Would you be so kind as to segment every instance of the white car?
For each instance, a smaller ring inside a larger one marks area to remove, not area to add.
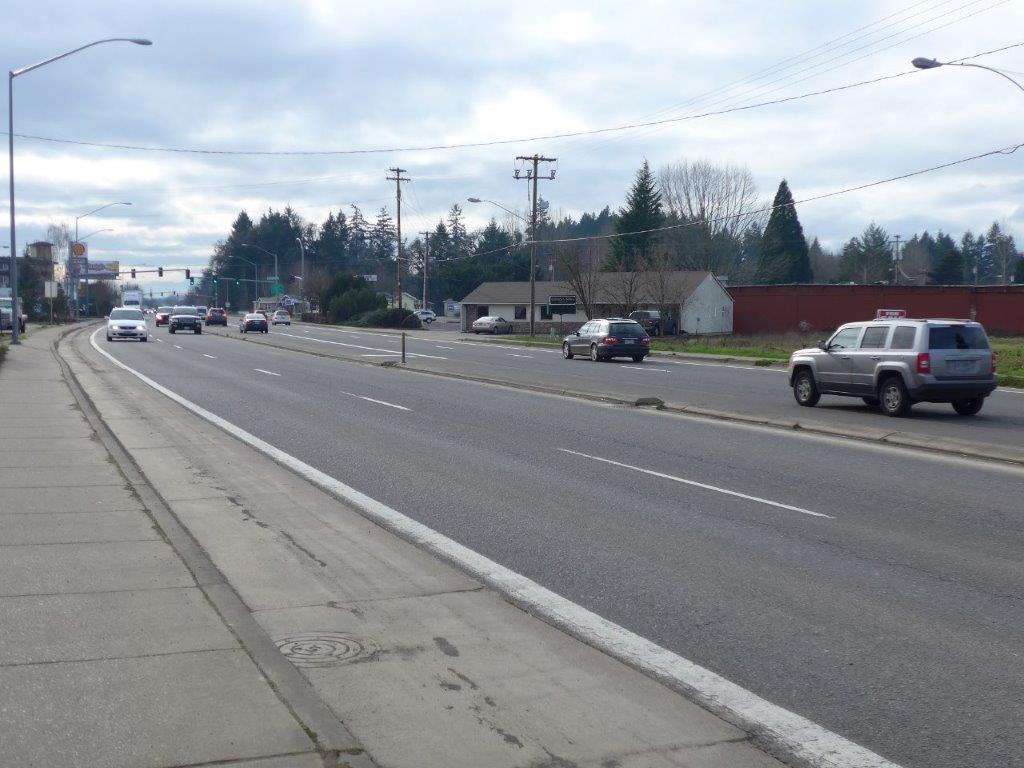
[[[112,341],[116,338],[127,339],[135,339],[147,343],[149,334],[144,312],[140,309],[122,307],[113,309],[107,319],[106,338],[108,342]]]
[[[413,314],[423,323],[429,325],[438,319],[434,311],[427,309],[418,309],[420,310],[415,310]]]
[[[500,333],[511,334],[514,332],[514,328],[513,323],[499,316],[484,316],[473,322],[471,329],[474,334],[485,333],[490,333],[496,335]]]
[[[275,311],[271,320],[272,325],[282,324],[291,326],[291,317],[287,311],[280,308],[279,310]]]

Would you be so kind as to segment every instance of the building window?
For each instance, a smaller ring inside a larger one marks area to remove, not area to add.
[[[541,305],[541,320],[552,320],[552,315],[550,311],[550,307],[547,305]]]
[[[485,305],[479,305],[477,308],[476,314],[478,318],[484,317],[489,315],[489,306]]]
[[[527,307],[524,305],[516,305],[514,308],[514,320],[527,320]]]

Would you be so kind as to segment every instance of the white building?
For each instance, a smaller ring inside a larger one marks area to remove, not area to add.
[[[585,308],[589,303],[593,317],[625,316],[636,309],[652,309],[661,311],[666,330],[675,327],[678,331],[693,334],[728,334],[733,330],[733,299],[712,273],[703,270],[641,273],[596,272],[571,282],[535,282],[535,330],[544,333],[550,328],[571,331],[590,319]],[[485,315],[500,316],[515,323],[517,332],[529,329],[530,282],[484,282],[461,301],[461,329],[468,332],[474,320]],[[551,296],[576,296],[575,314],[552,315],[548,302]]]

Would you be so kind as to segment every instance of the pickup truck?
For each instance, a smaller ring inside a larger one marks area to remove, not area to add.
[[[12,327],[12,306],[13,302],[10,297],[0,297],[0,331],[10,331]],[[24,312],[20,313],[19,332],[24,333],[28,317]]]

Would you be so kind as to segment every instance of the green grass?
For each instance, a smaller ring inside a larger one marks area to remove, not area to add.
[[[1024,337],[991,337],[990,342],[994,351],[998,355],[997,362],[997,372],[1000,377],[1000,384],[1007,386],[1024,387]]]
[[[0,365],[2,365],[4,357],[5,357],[8,350],[8,343],[9,343],[7,339],[0,339]]]

